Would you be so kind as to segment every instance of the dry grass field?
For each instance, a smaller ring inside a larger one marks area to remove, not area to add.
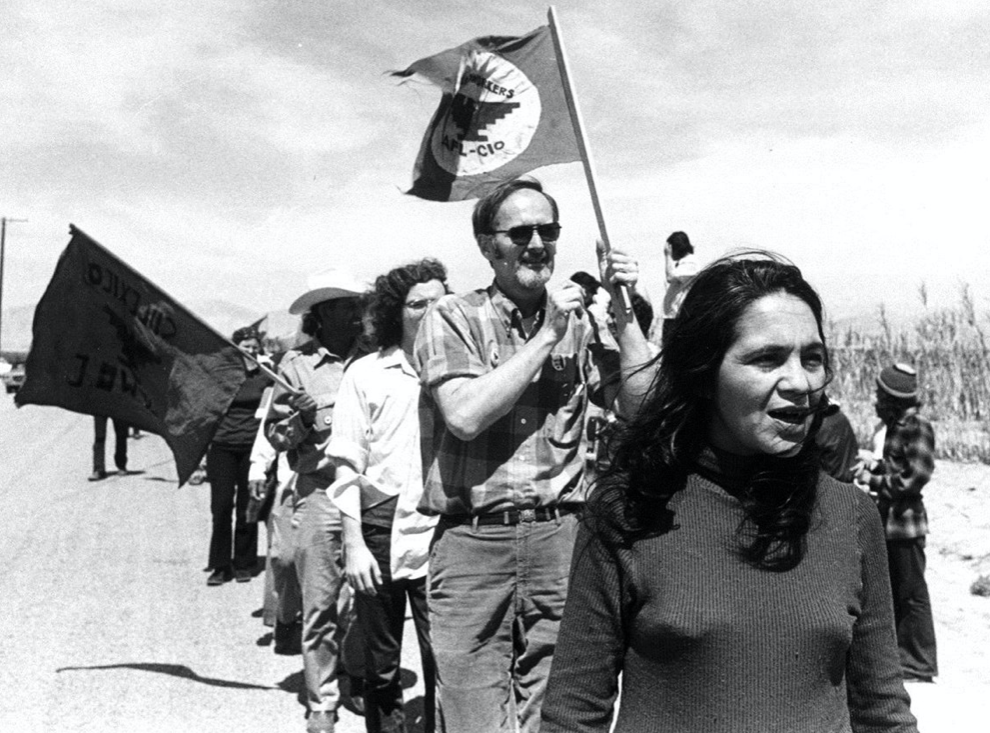
[[[958,304],[952,308],[927,309],[908,327],[893,327],[882,308],[878,314],[877,328],[868,332],[831,324],[827,332],[835,376],[828,390],[831,398],[842,405],[863,447],[868,447],[878,421],[874,411],[875,377],[884,366],[895,361],[914,365],[920,374],[924,414],[932,421],[936,435],[937,462],[934,477],[924,493],[933,532],[928,539],[928,576],[939,647],[940,675],[934,685],[912,684],[909,689],[921,731],[959,733],[986,730],[984,703],[990,693],[990,668],[985,659],[990,640],[990,597],[977,594],[990,589],[990,464],[990,358],[983,323],[967,288],[962,288]],[[926,304],[926,290],[920,288],[921,303]]]
[[[918,370],[922,389],[923,413],[935,426],[937,457],[955,460],[990,463],[990,356],[983,326],[968,290],[963,287],[958,305],[953,308],[928,309],[909,327],[893,328],[882,308],[878,315],[877,330],[868,333],[831,324],[827,336],[833,360],[835,378],[828,390],[830,397],[839,402],[852,423],[862,446],[868,446],[877,421],[873,408],[876,376],[883,367],[892,362],[909,363]],[[923,287],[920,291],[923,303],[926,299]]]

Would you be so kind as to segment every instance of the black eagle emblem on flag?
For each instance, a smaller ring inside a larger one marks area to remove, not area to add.
[[[482,102],[463,94],[458,93],[452,100],[449,116],[454,125],[458,130],[460,140],[467,142],[488,142],[487,127],[505,118],[521,105],[516,102]]]

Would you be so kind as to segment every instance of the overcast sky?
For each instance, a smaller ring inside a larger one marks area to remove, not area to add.
[[[546,22],[545,3],[202,0],[91,2],[6,0],[0,51],[0,215],[30,221],[8,224],[3,308],[34,304],[43,292],[73,223],[183,302],[222,299],[261,312],[287,308],[311,271],[342,263],[366,278],[420,256],[435,255],[448,265],[455,290],[487,285],[491,273],[470,237],[470,203],[431,203],[405,195],[422,135],[440,97],[433,86],[397,84],[383,73],[484,34],[521,35]],[[611,238],[638,255],[655,300],[662,294],[662,242],[673,229],[687,231],[704,261],[740,245],[772,248],[795,260],[822,292],[833,317],[870,312],[882,300],[895,312],[914,307],[922,280],[936,295],[955,302],[958,283],[972,284],[982,310],[990,309],[990,5],[983,0],[915,0],[812,3],[801,0],[730,3],[701,0],[612,3],[584,0],[556,5],[592,147]],[[563,226],[557,279],[593,266],[594,219],[581,166],[575,162],[536,171],[560,202]]]

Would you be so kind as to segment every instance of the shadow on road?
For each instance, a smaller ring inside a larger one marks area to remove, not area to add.
[[[147,466],[145,471],[142,471],[144,481],[153,482],[165,482],[175,484],[177,484],[177,479],[173,476],[165,476],[157,474],[148,474],[147,472],[151,470],[158,469],[164,466],[170,466],[174,462],[169,458]]]
[[[290,693],[295,693],[297,700],[304,708],[308,707],[305,687],[304,672],[301,670],[288,676],[277,684],[277,688]]]
[[[272,687],[206,677],[202,677],[185,665],[157,663],[122,663],[120,664],[74,667],[65,667],[57,669],[57,673],[72,671],[107,670],[112,669],[132,669],[169,675],[186,679],[212,686],[240,689],[253,689],[266,690],[277,689]]]

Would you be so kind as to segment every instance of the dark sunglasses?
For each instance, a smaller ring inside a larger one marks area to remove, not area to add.
[[[551,223],[532,225],[521,225],[512,227],[506,230],[494,230],[489,233],[494,234],[503,233],[508,235],[513,244],[520,246],[528,245],[531,240],[534,231],[539,235],[541,240],[545,243],[551,243],[556,242],[560,235],[561,225],[555,222]]]

